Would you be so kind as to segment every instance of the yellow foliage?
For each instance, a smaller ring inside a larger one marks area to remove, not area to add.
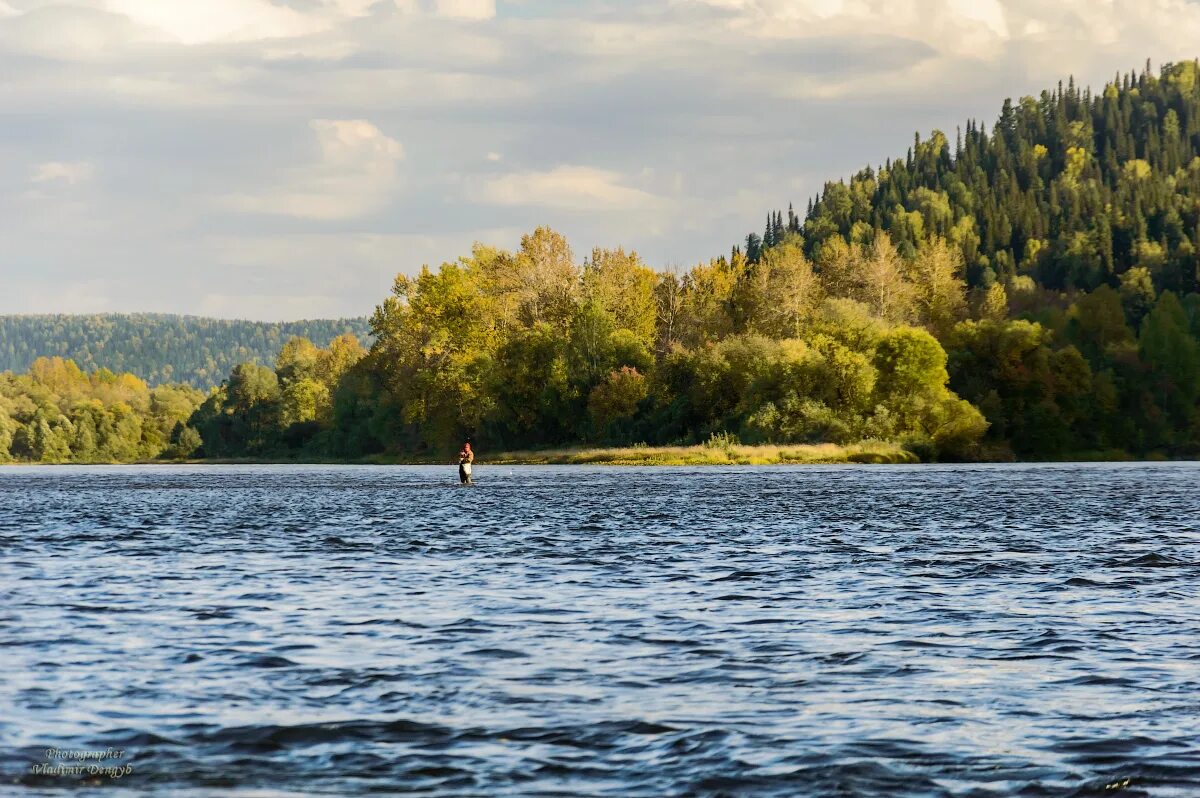
[[[1148,161],[1140,159],[1134,159],[1125,163],[1123,170],[1126,177],[1131,180],[1140,181],[1149,178],[1152,172],[1152,168]]]
[[[1085,149],[1081,147],[1070,147],[1067,151],[1067,156],[1065,170],[1066,176],[1070,182],[1074,182],[1078,180],[1087,166],[1091,159],[1090,153]]]

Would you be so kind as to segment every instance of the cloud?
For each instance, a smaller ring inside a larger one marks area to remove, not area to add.
[[[126,16],[139,25],[161,32],[168,38],[186,45],[220,41],[243,41],[308,35],[322,27],[314,17],[262,0],[205,0],[201,2],[165,2],[161,0],[107,0],[107,9]]]
[[[1097,87],[1117,71],[1198,55],[1200,4],[1189,0],[639,0],[315,0],[0,0],[0,231],[6,245],[4,310],[55,310],[55,285],[81,284],[101,273],[114,310],[207,310],[242,315],[314,314],[323,296],[331,313],[368,310],[387,292],[392,273],[456,258],[477,238],[508,247],[539,223],[559,226],[581,252],[594,245],[634,246],[654,265],[705,261],[760,226],[768,208],[803,205],[826,181],[903,154],[916,130],[952,130],[967,118],[992,119],[1005,98],[1037,92],[1068,76]],[[239,284],[246,299],[218,295],[211,284]],[[273,304],[272,291],[295,298]]]
[[[91,178],[94,170],[92,164],[85,162],[69,162],[52,161],[39,164],[35,166],[29,179],[31,183],[56,183],[75,184],[83,182]]]
[[[486,180],[477,195],[482,201],[502,206],[553,207],[574,210],[639,209],[651,208],[661,204],[659,198],[641,190],[622,185],[622,176],[616,172],[580,166],[560,166],[550,170],[513,173]]]
[[[344,120],[318,119],[309,122],[321,149],[317,162],[289,169],[285,180],[280,185],[260,194],[238,194],[226,200],[231,208],[241,212],[290,216],[318,220],[338,220],[358,217],[375,211],[385,203],[398,183],[397,165],[405,155],[400,142],[387,136],[371,122],[361,119]]]
[[[21,12],[0,15],[0,48],[11,55],[22,54],[39,56],[50,62],[77,62],[110,58],[112,53],[150,38],[147,31],[140,28],[126,17],[99,8],[65,5],[54,5]],[[67,87],[60,83],[55,88],[60,91]]]
[[[1005,12],[1003,7],[999,0],[951,0],[950,8],[957,13],[962,14],[964,18],[980,22],[1001,37],[1008,38],[1009,34]]]
[[[442,16],[462,19],[477,20],[485,20],[494,18],[496,14],[495,0],[436,0],[435,5],[436,13]]]

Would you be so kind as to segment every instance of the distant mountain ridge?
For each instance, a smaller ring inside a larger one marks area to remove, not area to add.
[[[283,344],[292,337],[303,337],[322,347],[336,337],[349,332],[365,342],[371,334],[367,318],[305,320],[290,322],[264,322],[166,314],[136,313],[132,314],[44,315],[0,315],[0,371],[24,372],[36,358],[58,356],[71,359],[86,371],[106,368],[115,372],[131,372],[152,385],[177,382],[205,389],[220,383],[234,366],[245,361],[271,365]]]

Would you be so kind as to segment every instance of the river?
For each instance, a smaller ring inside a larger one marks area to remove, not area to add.
[[[475,487],[458,487],[455,467],[5,467],[0,478],[0,792],[17,796],[62,795],[256,796],[407,794],[434,796],[927,796],[1200,795],[1200,466],[1189,464],[753,468],[477,467]]]

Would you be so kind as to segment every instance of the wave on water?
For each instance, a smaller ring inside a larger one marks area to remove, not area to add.
[[[542,795],[626,798],[1110,796],[1200,796],[1200,556],[1200,466],[1180,464],[893,468],[839,467],[712,469],[479,468],[476,490],[460,491],[445,468],[275,468],[5,469],[0,475],[0,648],[0,796],[268,797],[404,794],[446,798]]]

